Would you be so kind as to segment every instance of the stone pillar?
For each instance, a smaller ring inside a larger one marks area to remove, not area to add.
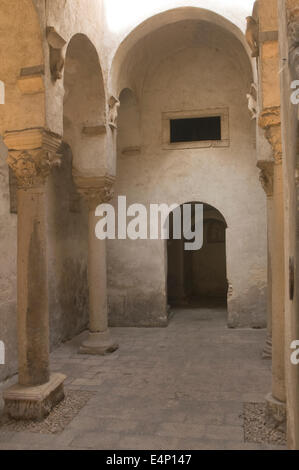
[[[268,248],[267,280],[267,337],[263,353],[263,359],[272,359],[272,260],[271,260],[273,249],[272,241],[273,223],[273,186],[274,166],[274,162],[267,160],[263,161],[259,161],[257,165],[260,170],[260,180],[267,197],[267,250]]]
[[[82,344],[79,351],[81,354],[104,355],[113,352],[118,349],[118,345],[111,339],[108,324],[107,291],[106,241],[97,239],[95,229],[98,219],[95,215],[96,207],[100,204],[109,202],[113,196],[113,190],[114,178],[109,176],[97,177],[87,177],[74,173],[74,180],[79,192],[88,204],[89,216],[88,262],[89,303],[89,333],[88,337]]]
[[[17,283],[19,372],[19,378],[18,385],[12,387],[4,392],[5,408],[8,414],[16,418],[41,419],[64,397],[63,384],[65,377],[61,374],[50,374],[49,363],[49,321],[48,298],[47,261],[45,206],[45,183],[52,167],[60,162],[57,151],[61,143],[59,136],[40,128],[21,131],[7,132],[3,138],[9,151],[8,164],[15,174],[18,185],[18,226],[17,249]]]
[[[265,131],[265,135],[272,147],[274,160],[273,185],[273,224],[271,224],[272,236],[272,252],[271,256],[272,278],[272,393],[267,397],[268,411],[268,416],[279,422],[285,422],[285,407],[286,395],[285,386],[285,333],[284,310],[284,278],[285,274],[284,265],[284,211],[283,188],[282,147],[281,130],[280,107],[271,108],[264,109],[260,116],[259,124]]]
[[[287,436],[288,448],[292,450],[299,450],[299,365],[293,364],[290,359],[291,343],[299,338],[299,317],[298,313],[299,289],[299,271],[298,267],[299,257],[299,126],[299,104],[290,99],[290,91],[292,82],[299,79],[299,7],[298,0],[279,1],[279,16],[280,58],[284,60],[284,67],[280,75],[281,85],[282,127],[284,176],[286,190],[284,195],[286,216],[285,233],[285,270],[286,274],[285,285],[286,297],[285,295],[286,367],[287,411]]]

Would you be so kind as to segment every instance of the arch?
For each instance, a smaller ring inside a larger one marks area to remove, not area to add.
[[[196,204],[203,204],[203,222],[202,233],[203,245],[199,250],[191,251],[186,251],[185,246],[186,239],[176,240],[173,236],[173,217],[174,211],[169,215],[170,231],[171,236],[167,243],[167,302],[172,306],[218,306],[223,308],[227,308],[227,296],[228,290],[227,267],[226,231],[227,225],[225,219],[221,213],[213,206],[199,202],[186,202],[192,205],[192,230],[194,233],[196,226],[194,223],[195,212],[194,208]],[[210,230],[217,225],[217,231]]]
[[[114,56],[112,63],[110,77],[110,88],[115,94],[119,94],[120,90],[129,84],[120,80],[123,69],[124,70],[128,55],[137,43],[143,39],[148,35],[156,31],[165,26],[188,20],[193,21],[200,21],[212,24],[221,28],[235,37],[239,42],[250,66],[252,75],[255,77],[255,70],[254,63],[251,58],[251,54],[244,34],[238,26],[223,16],[210,10],[196,7],[181,7],[168,10],[153,16],[149,18],[140,24],[131,32],[127,35],[118,48]]]
[[[106,96],[102,71],[97,51],[94,45],[86,35],[79,33],[73,36],[68,45],[66,53],[64,76],[64,89],[65,89],[63,114],[64,139],[71,146],[73,153],[73,159],[74,167],[79,171],[90,171],[102,169],[106,166],[105,156],[107,127],[106,126]]]

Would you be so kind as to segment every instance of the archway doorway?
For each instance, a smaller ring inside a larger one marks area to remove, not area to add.
[[[203,204],[203,245],[201,249],[194,251],[186,251],[184,247],[186,240],[183,238],[179,240],[173,238],[173,214],[170,215],[170,237],[167,243],[167,263],[168,261],[167,280],[168,304],[172,307],[217,307],[226,308],[227,304],[227,295],[228,287],[226,265],[226,231],[227,225],[225,220],[221,213],[215,208],[207,204]],[[194,221],[194,212],[195,204],[193,201],[192,206],[192,228],[193,232],[195,228]]]

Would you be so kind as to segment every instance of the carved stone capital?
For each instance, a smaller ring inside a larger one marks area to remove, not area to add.
[[[259,126],[265,131],[265,135],[272,148],[273,152],[273,156],[276,164],[280,164],[282,161],[282,147],[281,124],[280,107],[265,108],[260,115],[259,120]]]
[[[265,192],[268,198],[273,196],[273,188],[274,166],[274,161],[260,161],[257,163],[257,167],[261,170],[260,173],[260,181]]]
[[[6,132],[4,136],[4,140],[9,152],[7,160],[8,165],[13,171],[17,179],[18,189],[29,189],[43,186],[51,170],[54,166],[59,166],[61,162],[61,155],[58,154],[61,144],[61,138],[60,136],[42,128],[35,128],[19,131],[14,131]]]
[[[55,81],[63,77],[63,70],[65,62],[65,55],[63,51],[65,46],[67,42],[56,30],[54,26],[48,26],[46,29],[46,34],[50,49],[50,68],[52,79]]]
[[[73,170],[73,177],[79,193],[85,200],[88,204],[89,208],[93,210],[100,204],[109,202],[113,197],[114,193],[114,189],[115,177],[110,175],[98,176],[86,176],[79,173]]]

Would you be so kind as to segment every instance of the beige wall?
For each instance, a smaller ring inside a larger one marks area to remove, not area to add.
[[[94,46],[98,60],[98,72],[99,86],[104,86],[103,102],[98,117],[108,112],[108,96],[115,91],[115,65],[122,64],[118,54],[114,63],[115,53],[128,34],[144,21],[149,21],[138,33],[142,38],[151,29],[186,18],[213,19],[219,25],[225,27],[238,37],[244,45],[245,16],[250,12],[252,4],[251,0],[232,9],[219,0],[202,0],[150,2],[140,16],[139,6],[127,10],[127,16],[121,15],[123,23],[116,28],[111,22],[111,3],[107,9],[107,3],[100,0],[54,0],[46,2],[39,0],[2,0],[0,7],[1,34],[0,65],[0,79],[6,84],[6,106],[0,105],[0,136],[7,130],[18,130],[36,126],[44,126],[57,133],[63,135],[64,95],[64,80],[52,81],[49,68],[49,47],[44,33],[47,26],[54,26],[59,34],[66,39],[65,53],[73,36],[79,33],[86,36]],[[86,323],[86,230],[84,210],[76,214],[68,210],[69,198],[73,191],[69,168],[63,167],[52,175],[48,184],[48,227],[51,328],[51,341],[53,345],[81,330]],[[136,178],[130,197],[140,196],[135,188],[138,181],[142,184],[149,179],[143,197],[148,201],[150,196],[157,200],[166,197],[166,202],[172,200],[177,191],[164,191],[169,185],[169,178],[174,178],[174,188],[182,188],[181,203],[191,195],[204,197],[212,204],[214,189],[187,190],[186,183],[193,184],[189,173],[184,174],[178,167],[172,165],[172,161],[181,161],[182,153],[162,152],[151,137],[158,131],[151,127],[151,113],[159,117],[161,109],[154,107],[145,112],[149,104],[154,73],[151,69],[146,93],[140,102],[134,117],[129,117],[135,122],[119,139],[128,139],[124,146],[142,146],[142,157],[134,159],[129,155],[127,160],[119,164],[119,174],[123,173],[122,169],[129,161]],[[7,366],[1,367],[0,380],[16,371],[16,224],[17,216],[9,212],[8,168],[5,162],[6,149],[1,147],[0,179],[1,241],[0,339],[5,336],[7,344]],[[148,242],[145,247],[140,268],[138,259],[131,272],[139,272],[144,278],[149,272],[149,280],[144,292],[154,293],[157,299],[153,317],[149,316],[150,323],[159,317],[162,322],[165,318],[165,284],[166,268],[164,244]],[[116,165],[113,133],[107,125],[104,161],[98,158],[96,153],[86,155],[84,146],[78,157],[79,167],[85,156],[89,157],[89,167],[105,168],[113,175]],[[44,66],[44,75],[37,77],[42,89],[32,94],[23,94],[18,84],[21,68]],[[134,275],[131,280],[130,295],[126,300],[129,310],[123,309],[124,313],[136,308],[136,318],[138,322],[140,309],[144,306],[144,298],[140,298]],[[254,149],[248,150],[248,135],[242,144],[236,143],[244,160],[247,153],[252,155],[252,167],[248,174],[242,173],[241,180],[247,180],[251,188],[256,184],[256,174],[254,170]],[[238,46],[223,37],[232,65],[237,56],[238,66],[236,70],[242,74],[251,67],[242,63]],[[201,149],[199,159],[189,152],[184,152],[184,161],[191,162],[190,171],[202,168],[204,177],[210,174]],[[115,277],[117,284],[113,302],[123,305],[121,272]],[[262,258],[257,255],[260,260],[249,275],[258,278],[259,290],[264,288],[260,266]],[[79,274],[72,289],[79,292],[78,296],[66,296],[75,271]],[[208,151],[215,163],[231,151]],[[167,177],[163,176],[158,185],[156,178],[160,178],[159,162],[162,153],[164,171],[171,167]],[[214,188],[223,188],[222,178],[215,172],[212,176]],[[143,247],[143,243],[137,242],[125,248],[134,252]],[[142,129],[148,126],[149,134],[141,136],[140,131],[135,124],[142,121]],[[187,108],[194,107],[188,90],[185,95]],[[248,121],[244,128],[247,134],[252,132],[253,125]],[[189,61],[193,54],[199,57],[201,53],[192,51],[192,45],[187,56]],[[247,116],[246,104],[242,90],[243,114]],[[62,220],[66,222],[62,231],[56,231]],[[197,89],[197,107],[203,105]],[[116,266],[112,264],[108,268],[111,276]],[[240,290],[235,283],[235,301]],[[85,70],[79,70],[77,78],[83,77]],[[153,55],[159,57],[159,43]],[[175,101],[170,105],[176,108],[182,105]],[[239,119],[235,119],[237,133],[240,126]],[[147,169],[153,160],[154,164],[146,177]],[[213,43],[213,34],[206,39]],[[170,110],[169,106],[164,103],[163,109]],[[123,1],[119,0],[118,13]],[[128,270],[133,255],[129,257]],[[190,88],[194,87],[194,75]],[[147,48],[150,63],[152,58]],[[126,45],[125,53],[131,48]],[[177,46],[181,40],[176,37]],[[160,65],[154,60],[154,67]],[[264,212],[261,205],[258,212]],[[177,7],[177,11],[167,11]],[[149,186],[159,189],[149,190]],[[238,219],[236,212],[232,217]],[[56,262],[59,254],[61,261]]]
[[[87,270],[88,236],[88,228],[87,211],[74,185],[72,175],[72,153],[69,147],[65,147],[61,167],[53,171],[48,183],[47,227],[48,239],[48,267],[50,326],[50,336],[52,349],[63,341],[70,339],[88,327],[88,293]]]
[[[119,126],[120,134],[117,174],[117,194],[127,196],[128,204],[139,202],[147,206],[151,203],[181,203],[191,201],[202,201],[218,209],[227,221],[227,269],[228,281],[232,287],[228,305],[230,326],[265,326],[266,252],[266,221],[265,196],[258,180],[258,172],[256,168],[255,125],[249,118],[246,95],[251,82],[249,61],[237,41],[222,29],[205,23],[182,22],[159,30],[136,46],[128,60],[141,56],[141,51],[147,51],[135,69],[130,68],[130,75],[138,92],[138,103],[140,115],[141,149],[138,155],[122,153],[128,142],[122,143],[122,125],[128,126],[129,114],[120,112]],[[109,253],[110,312],[112,324],[161,324],[166,319],[166,244],[162,241],[112,241],[108,243]],[[162,112],[194,110],[200,110],[214,107],[229,107],[230,147],[226,148],[167,150],[162,149]],[[242,60],[236,63],[230,53],[237,48]]]

